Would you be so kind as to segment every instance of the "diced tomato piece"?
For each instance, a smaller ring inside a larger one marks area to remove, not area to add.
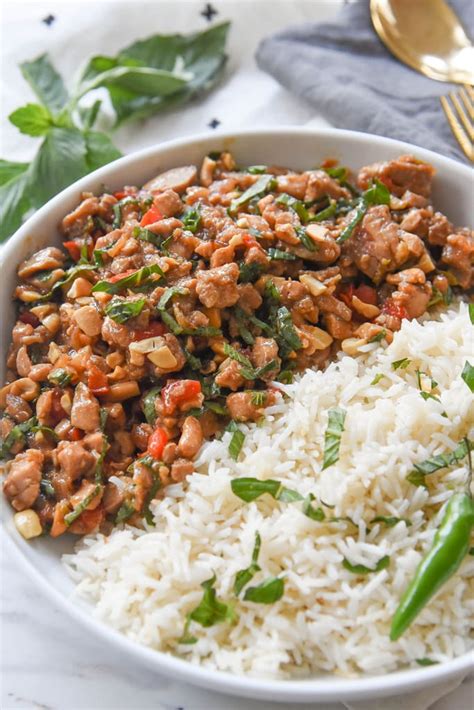
[[[157,427],[150,436],[148,440],[147,452],[156,460],[161,460],[164,448],[168,441],[168,436],[165,430],[161,427]]]
[[[72,441],[78,441],[83,438],[83,431],[76,427],[74,427],[70,430],[69,435],[69,440]]]
[[[127,194],[125,191],[118,191],[114,193],[113,192],[114,197],[118,200],[120,200],[124,198]]]
[[[130,269],[118,274],[116,274],[112,276],[107,278],[107,282],[114,283],[136,272],[136,269]]]
[[[395,302],[390,298],[388,298],[383,305],[382,312],[401,319],[399,320],[408,318],[408,313],[405,307]]]
[[[74,261],[79,261],[81,254],[81,249],[79,245],[74,241],[64,241],[63,245],[67,250]]]
[[[91,364],[88,369],[88,386],[91,391],[95,395],[104,395],[108,393],[110,389],[107,378],[106,374],[99,369],[95,364]]]
[[[40,323],[39,319],[32,313],[29,311],[25,311],[19,315],[19,320],[24,323],[28,324],[34,327],[37,327]]]
[[[167,384],[163,389],[161,395],[164,406],[165,414],[172,414],[178,408],[192,400],[202,393],[200,381],[183,379]]]
[[[151,207],[144,215],[141,220],[140,225],[143,227],[156,222],[164,218],[159,209],[155,207]]]
[[[372,305],[377,305],[377,295],[376,291],[373,287],[363,284],[362,284],[356,288],[353,293],[355,296],[365,303]]]
[[[153,337],[160,336],[167,332],[168,332],[166,326],[162,322],[158,321],[154,321],[149,324],[147,329],[133,331],[133,340],[136,341],[142,340]]]

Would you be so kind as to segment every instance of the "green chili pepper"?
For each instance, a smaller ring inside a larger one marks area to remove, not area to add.
[[[441,587],[458,569],[469,550],[471,530],[474,526],[474,504],[470,495],[466,492],[458,492],[453,495],[449,501],[440,526],[435,535],[431,549],[421,562],[412,581],[404,593],[392,621],[390,638],[393,642],[401,636],[431,598]]]

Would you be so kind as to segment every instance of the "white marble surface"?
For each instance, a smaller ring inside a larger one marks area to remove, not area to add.
[[[2,548],[0,585],[1,635],[1,709],[6,710],[191,710],[270,710],[275,704],[236,699],[194,688],[148,671],[104,644],[71,621],[27,576],[9,551]],[[197,0],[105,2],[64,0],[53,2],[42,1],[26,3],[16,0],[2,5],[2,65],[1,70],[2,110],[0,156],[14,160],[28,160],[34,149],[34,141],[18,133],[5,119],[9,111],[33,99],[17,68],[19,62],[48,50],[64,76],[70,76],[81,61],[95,53],[112,53],[132,40],[156,32],[193,31],[207,24],[200,14],[205,4]],[[169,116],[158,117],[140,126],[122,128],[114,138],[124,153],[172,137],[208,130],[209,121],[216,117],[223,129],[274,124],[325,124],[309,106],[295,99],[255,67],[253,53],[259,38],[291,23],[330,18],[336,11],[340,0],[282,0],[230,1],[217,0],[213,3],[219,13],[215,20],[233,19],[229,48],[231,57],[226,77],[218,89],[203,101]],[[471,679],[431,706],[431,710],[473,710],[474,685]],[[379,707],[390,710],[403,706],[407,710],[418,710],[419,706],[413,698],[381,703]],[[322,710],[343,710],[342,704],[317,705]],[[51,14],[57,18],[49,27],[41,19]],[[356,710],[369,710],[368,704],[361,704]],[[281,705],[282,710],[290,710],[291,705]],[[301,705],[302,710],[317,706]]]

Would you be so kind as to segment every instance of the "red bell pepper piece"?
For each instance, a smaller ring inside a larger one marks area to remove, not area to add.
[[[161,395],[164,406],[165,414],[172,414],[176,409],[193,400],[199,395],[201,394],[201,382],[194,380],[183,379],[167,384],[163,389]]]
[[[69,252],[70,256],[73,260],[77,262],[80,258],[81,254],[81,249],[79,245],[74,241],[66,241],[62,244],[67,250]]]
[[[145,213],[140,222],[140,226],[144,227],[148,225],[156,222],[164,218],[159,209],[153,206]]]
[[[108,393],[110,389],[107,378],[106,374],[99,369],[95,364],[91,364],[88,369],[88,386],[91,391],[94,395],[104,395]]]
[[[152,433],[149,438],[148,441],[147,451],[154,459],[159,460],[162,458],[164,448],[168,441],[168,436],[165,430],[161,427],[157,427]]]
[[[133,340],[138,341],[153,337],[160,336],[167,332],[168,332],[166,326],[162,323],[158,321],[154,321],[150,323],[147,329],[133,331]]]
[[[107,281],[110,283],[114,283],[134,273],[136,273],[137,269],[129,269],[124,272],[108,277]]]
[[[77,441],[83,438],[83,434],[82,430],[76,427],[74,427],[70,430],[69,435],[69,440],[72,441]]]
[[[389,297],[385,302],[382,308],[382,312],[400,319],[408,318],[408,313],[405,307],[395,302]]]

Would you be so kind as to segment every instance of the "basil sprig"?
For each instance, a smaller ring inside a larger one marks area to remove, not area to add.
[[[247,203],[252,199],[263,194],[276,186],[276,182],[274,176],[269,174],[264,174],[259,177],[253,185],[252,185],[237,198],[232,200],[229,210],[230,214],[235,214],[239,208]]]
[[[425,476],[433,473],[443,468],[452,466],[460,462],[467,456],[469,452],[474,450],[474,443],[468,439],[464,438],[453,451],[443,454],[439,454],[431,457],[421,462],[414,465],[414,469],[407,475],[407,480],[413,484],[419,486],[425,485]]]
[[[233,588],[234,593],[237,597],[242,590],[252,579],[257,572],[262,571],[258,564],[258,560],[261,544],[261,538],[258,530],[255,535],[255,541],[250,566],[237,572],[235,578]]]
[[[231,488],[234,494],[246,502],[251,502],[255,500],[266,493],[270,495],[276,500],[288,502],[303,500],[303,497],[296,491],[284,487],[279,481],[272,479],[262,480],[251,477],[242,477],[231,480]]]
[[[214,586],[216,579],[215,573],[211,578],[203,582],[201,585],[204,590],[203,596],[200,602],[187,616],[187,620],[183,634],[177,643],[186,644],[196,643],[197,639],[189,634],[189,628],[192,621],[196,622],[202,626],[207,628],[219,623],[228,622],[233,623],[237,618],[234,608],[231,604],[227,604],[217,599],[216,592]]]

